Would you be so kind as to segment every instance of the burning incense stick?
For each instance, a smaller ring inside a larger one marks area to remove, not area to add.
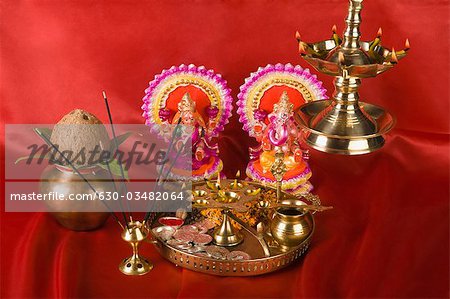
[[[159,190],[158,189],[163,187],[165,181],[170,173],[171,170],[178,159],[179,155],[180,155],[182,150],[184,150],[186,143],[183,143],[182,147],[179,149],[173,162],[169,167],[169,169],[165,176],[165,177],[162,183],[161,182],[162,175],[166,164],[168,156],[171,151],[173,147],[174,141],[180,128],[181,118],[180,118],[173,132],[170,140],[168,149],[165,154],[163,162],[159,170],[158,177],[156,183],[155,190]],[[144,222],[145,223],[147,222],[152,214],[149,209],[145,215]]]
[[[113,185],[114,190],[118,195],[119,193],[115,183],[115,180],[110,167],[109,160],[107,160],[103,162],[105,162]],[[121,197],[119,200],[119,204],[122,216],[123,216],[124,220],[127,230],[130,230],[127,219],[127,217],[124,211],[124,206],[123,208]],[[104,149],[102,142],[100,140],[100,145],[102,152]]]
[[[172,134],[171,139],[170,139],[168,148],[164,156],[163,163],[160,168],[158,173],[157,182],[160,180],[163,170],[167,161],[168,156],[171,151],[173,147],[174,141],[180,128],[181,118],[178,121],[176,126]]]
[[[111,128],[116,149],[118,149],[119,145],[117,139],[115,131],[111,113],[108,101],[105,90],[102,93],[107,111]],[[125,193],[127,193],[126,180],[122,164],[121,158],[119,155],[119,160],[118,162],[120,171],[123,181],[122,180],[124,191],[125,189]],[[131,209],[128,201],[126,201],[127,207],[129,214],[129,218],[131,222],[133,221]]]

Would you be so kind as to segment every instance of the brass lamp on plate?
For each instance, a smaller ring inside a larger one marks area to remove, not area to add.
[[[332,100],[326,100],[310,102],[298,108],[295,117],[296,121],[305,131],[303,137],[307,144],[320,151],[336,154],[354,155],[370,153],[382,147],[385,141],[383,136],[394,126],[395,121],[391,114],[381,107],[361,102],[358,91],[362,78],[374,77],[386,71],[396,65],[401,58],[405,57],[409,48],[409,41],[406,40],[405,49],[401,51],[389,50],[381,45],[381,28],[373,41],[361,41],[359,28],[361,21],[362,0],[349,0],[349,11],[346,21],[347,27],[342,38],[336,33],[336,29],[334,25],[331,39],[315,43],[306,43],[302,41],[299,32],[296,36],[299,44],[299,51],[302,57],[317,70],[325,74],[337,77],[334,82],[335,90]]]

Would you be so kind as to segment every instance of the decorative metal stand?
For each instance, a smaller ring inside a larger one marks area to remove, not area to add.
[[[275,149],[275,160],[271,167],[271,171],[277,182],[276,188],[277,190],[277,201],[279,202],[282,198],[282,189],[283,177],[286,172],[286,166],[284,162],[284,152],[283,152],[281,147],[277,146]]]
[[[214,244],[227,247],[239,245],[243,241],[244,237],[241,232],[235,229],[231,223],[230,218],[230,211],[246,211],[245,203],[254,199],[254,195],[258,193],[257,189],[235,179],[230,183],[223,183],[218,179],[217,183],[208,182],[204,184],[199,185],[193,193],[195,199],[193,204],[196,209],[206,209],[213,208],[222,210],[223,219],[222,222],[213,234]],[[208,194],[212,194],[211,198],[207,199],[203,197]]]
[[[140,256],[138,252],[138,249],[140,242],[146,239],[148,235],[148,231],[147,228],[137,221],[129,223],[128,228],[129,229],[125,228],[122,234],[122,239],[129,243],[132,246],[133,252],[132,256],[123,260],[119,266],[119,270],[123,273],[127,275],[142,275],[147,273],[153,268],[153,264],[145,258]]]
[[[335,90],[332,100],[314,101],[301,106],[296,112],[295,120],[305,129],[304,139],[311,147],[324,152],[351,155],[370,153],[382,147],[385,141],[382,135],[388,132],[394,126],[394,118],[382,108],[377,106],[360,102],[358,90],[362,78],[375,77],[396,65],[401,58],[405,57],[409,47],[409,41],[406,40],[405,50],[396,52],[393,48],[391,52],[381,45],[381,37],[382,33],[380,29],[376,38],[372,41],[360,41],[360,29],[362,4],[363,0],[349,0],[349,11],[346,21],[347,27],[342,38],[335,33],[337,28],[333,27],[333,34],[331,39],[315,43],[306,43],[301,41],[300,34],[296,33],[299,44],[299,51],[302,57],[316,69],[324,74],[335,76]]]

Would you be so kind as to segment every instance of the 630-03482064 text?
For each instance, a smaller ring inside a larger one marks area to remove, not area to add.
[[[71,201],[83,201],[98,200],[113,201],[125,199],[131,201],[149,200],[150,201],[167,201],[184,200],[184,193],[179,191],[177,192],[170,192],[165,191],[161,192],[128,192],[124,193],[114,192],[81,193],[62,194],[57,192],[41,193],[31,192],[33,193],[10,193],[10,201],[62,201],[66,200]]]

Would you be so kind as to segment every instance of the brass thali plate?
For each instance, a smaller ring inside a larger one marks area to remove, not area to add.
[[[225,276],[252,276],[264,274],[276,271],[290,265],[299,259],[307,250],[310,244],[313,233],[314,233],[315,225],[312,213],[307,213],[307,217],[311,217],[312,229],[308,236],[297,246],[283,249],[279,246],[274,245],[271,241],[270,233],[264,232],[264,238],[269,245],[270,256],[265,256],[264,252],[258,240],[251,234],[244,229],[240,229],[244,237],[244,241],[240,244],[230,247],[225,247],[230,251],[243,251],[247,253],[252,257],[248,260],[240,260],[236,261],[228,260],[221,260],[206,256],[200,256],[171,246],[161,239],[156,237],[154,244],[159,253],[166,259],[178,266],[195,271],[214,275]],[[256,187],[261,187],[267,190],[275,190],[269,187],[262,187],[259,183],[251,182],[244,182],[250,184]],[[292,198],[291,195],[285,195]]]

